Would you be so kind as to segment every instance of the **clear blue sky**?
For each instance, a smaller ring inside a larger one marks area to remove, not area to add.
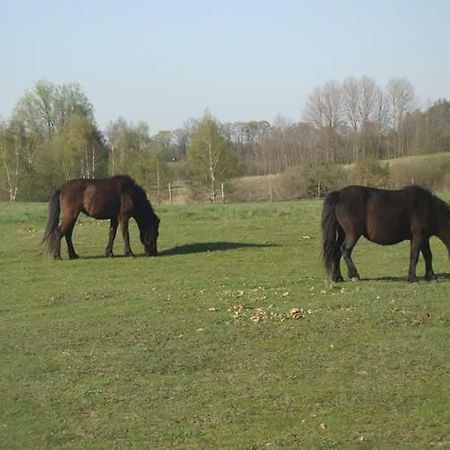
[[[133,122],[147,121],[153,134],[162,129],[176,129],[191,117],[200,117],[206,108],[221,121],[272,120],[278,115],[297,121],[301,119],[306,98],[313,88],[329,80],[342,80],[350,76],[370,76],[382,87],[392,77],[405,77],[413,84],[422,103],[439,98],[450,98],[450,0],[381,0],[375,1],[347,0],[340,1],[234,0],[215,2],[211,0],[172,1],[58,0],[0,0],[0,118],[8,118],[17,100],[41,78],[56,83],[79,82],[94,106],[100,128],[121,116]]]

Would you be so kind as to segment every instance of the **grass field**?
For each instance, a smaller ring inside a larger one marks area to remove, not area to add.
[[[408,262],[408,243],[384,247],[361,241],[353,255],[363,281],[326,286],[320,259],[320,202],[155,207],[162,220],[159,245],[161,257],[145,258],[134,226],[130,232],[137,258],[103,258],[108,224],[83,218],[75,230],[74,242],[81,259],[69,262],[64,244],[63,262],[54,262],[39,244],[46,219],[46,204],[0,204],[0,449],[51,448],[107,449],[112,448],[236,448],[241,449],[310,448],[440,448],[450,446],[450,264],[443,243],[433,239],[434,266],[440,282],[408,284],[403,281]],[[118,235],[115,253],[122,253],[122,239]],[[289,317],[291,308],[299,308],[297,320]],[[424,275],[421,261],[417,274]]]

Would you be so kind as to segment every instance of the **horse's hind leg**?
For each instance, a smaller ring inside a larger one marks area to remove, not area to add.
[[[65,234],[65,237],[67,245],[69,257],[71,259],[75,259],[79,258],[79,257],[74,248],[72,238],[74,228],[76,221],[76,217],[67,227]]]
[[[72,236],[74,227],[77,219],[77,215],[74,217],[65,217],[62,221],[60,227],[60,240],[64,236],[67,244],[68,252],[70,259],[76,259],[79,257],[75,251],[72,240]],[[60,244],[59,249],[60,251]]]
[[[109,236],[108,244],[107,244],[105,252],[107,257],[114,257],[113,250],[113,245],[115,238],[117,230],[118,224],[118,220],[116,219],[111,219],[110,223]]]
[[[348,270],[348,276],[352,281],[359,280],[360,277],[351,256],[353,249],[357,242],[359,237],[350,236],[346,236],[344,241],[341,247],[342,255],[347,266]]]
[[[342,276],[340,266],[340,262],[342,255],[341,247],[345,238],[343,234],[339,232],[338,237],[335,245],[333,257],[332,278],[333,281],[336,282],[344,281],[343,277]]]
[[[427,237],[423,242],[421,248],[422,253],[424,257],[425,263],[425,280],[428,281],[432,281],[437,280],[437,276],[435,274],[433,270],[432,263],[432,255],[429,243],[429,239]]]
[[[52,254],[54,259],[57,260],[62,260],[61,253],[61,240],[65,233],[65,229],[62,228],[63,223],[61,223],[54,231],[52,238]]]
[[[61,243],[62,236],[60,226],[58,226],[54,231],[52,236],[51,239],[51,247],[52,255],[54,260],[62,260],[60,253]]]

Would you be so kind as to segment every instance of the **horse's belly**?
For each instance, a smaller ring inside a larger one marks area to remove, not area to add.
[[[382,245],[391,245],[396,244],[409,238],[402,230],[382,230],[378,231],[369,229],[364,235],[367,239],[375,243]]]
[[[389,239],[384,237],[379,238],[381,237],[373,236],[375,237],[367,237],[369,240],[375,243],[382,245],[391,245],[396,244],[406,239],[402,238],[393,238]]]
[[[113,216],[109,214],[93,213],[88,213],[89,216],[95,219],[100,220],[104,220],[113,218]]]
[[[85,205],[85,209],[84,213],[93,218],[101,220],[106,219],[116,218],[119,213],[119,207],[118,202],[111,201],[105,200],[107,201],[101,201],[91,202]]]

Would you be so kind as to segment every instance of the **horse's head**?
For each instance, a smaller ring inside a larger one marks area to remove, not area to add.
[[[145,249],[145,253],[149,256],[157,256],[157,241],[159,233],[159,226],[160,220],[156,214],[154,214],[151,220],[147,223],[145,227],[140,227],[140,238],[143,245]]]

